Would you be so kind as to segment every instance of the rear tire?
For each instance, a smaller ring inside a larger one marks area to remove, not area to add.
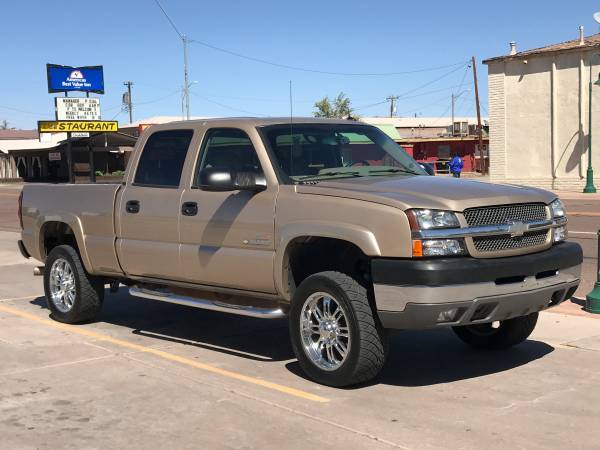
[[[352,278],[340,272],[327,271],[312,275],[303,281],[294,294],[290,314],[290,332],[293,349],[301,367],[310,378],[321,384],[337,387],[349,386],[371,380],[379,374],[385,362],[387,345],[384,331],[378,322],[369,303],[367,290]]]
[[[87,273],[77,252],[71,247],[67,245],[63,245],[53,248],[47,258],[44,273],[44,288],[48,307],[51,311],[51,317],[60,322],[72,324],[93,320],[101,310],[104,296],[104,284],[102,278],[93,276]]]
[[[452,327],[455,334],[465,343],[479,349],[490,350],[496,350],[508,348],[516,345],[526,340],[533,331],[536,325],[538,317],[538,313],[536,312],[529,315],[506,320],[499,323],[499,327],[494,328],[492,323]]]

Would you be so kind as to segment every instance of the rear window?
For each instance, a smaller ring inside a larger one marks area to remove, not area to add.
[[[156,132],[149,137],[145,145],[140,158],[134,181],[135,184],[153,187],[178,187],[180,182],[181,174],[188,150],[193,134],[193,130],[169,130]]]

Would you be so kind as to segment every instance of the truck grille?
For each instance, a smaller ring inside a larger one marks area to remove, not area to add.
[[[546,205],[542,203],[532,203],[528,204],[521,204],[498,206],[479,208],[471,208],[464,211],[464,215],[468,225],[471,227],[478,226],[507,224],[510,220],[515,221],[527,222],[543,220],[547,219]]]
[[[512,221],[528,222],[545,220],[548,218],[546,205],[542,203],[531,203],[527,204],[520,204],[468,209],[464,211],[464,216],[469,227],[506,224]],[[483,253],[500,252],[513,250],[526,249],[542,246],[547,242],[550,230],[541,230],[528,233],[519,237],[513,237],[505,235],[478,237],[473,238],[473,244],[477,252]]]
[[[472,240],[477,251],[482,252],[491,252],[526,248],[540,246],[546,243],[548,235],[548,230],[544,230],[528,233],[521,237],[499,236],[476,237]]]

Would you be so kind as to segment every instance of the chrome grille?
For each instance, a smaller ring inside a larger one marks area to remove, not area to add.
[[[542,203],[528,203],[526,204],[518,204],[476,208],[471,208],[464,211],[464,216],[468,225],[472,227],[492,225],[501,225],[509,223],[513,221],[525,222],[542,221],[548,219],[547,206]],[[523,249],[542,246],[546,243],[549,235],[549,230],[542,230],[526,233],[522,236],[514,237],[503,235],[480,237],[473,238],[473,244],[477,252],[482,253],[500,252]]]
[[[531,203],[527,204],[520,204],[466,209],[463,213],[469,227],[480,226],[505,224],[511,221],[516,221],[527,222],[543,220],[547,219],[547,214],[546,205],[542,203]]]
[[[475,247],[478,252],[493,252],[526,248],[540,246],[546,243],[548,235],[548,230],[544,230],[528,233],[527,233],[520,237],[500,236],[496,236],[476,237],[472,239]]]

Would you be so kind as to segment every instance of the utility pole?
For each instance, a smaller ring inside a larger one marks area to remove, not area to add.
[[[188,39],[185,34],[181,36],[183,45],[184,70],[184,86],[183,97],[185,108],[185,112],[186,120],[190,120],[189,103],[189,88],[190,86],[188,78],[188,58],[187,49]]]
[[[454,130],[455,114],[455,102],[456,98],[453,92],[452,95],[451,105],[452,113],[451,132],[453,137],[455,134]]]
[[[390,104],[390,117],[394,117],[396,110],[396,101],[400,97],[392,95],[386,98],[387,101],[388,99],[391,103]]]
[[[474,56],[472,58],[472,63],[474,83],[475,96],[477,116],[478,123],[477,126],[479,146],[481,165],[482,176],[486,173],[485,161],[483,148],[482,129],[479,94],[478,89],[478,83],[476,65],[476,60]]]
[[[129,114],[129,124],[133,123],[132,114],[132,94],[131,90],[133,83],[132,81],[127,81],[123,83],[127,88],[127,94],[126,103]]]

